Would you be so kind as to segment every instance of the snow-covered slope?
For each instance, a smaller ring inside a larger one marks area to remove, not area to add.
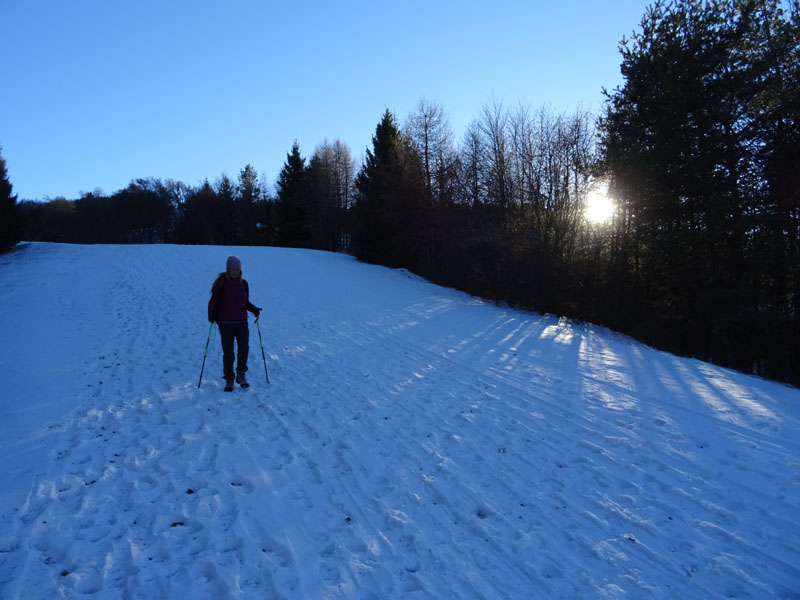
[[[496,306],[389,269],[365,265],[345,256],[288,249],[155,246],[82,246],[31,244],[0,258],[0,361],[4,378],[0,407],[0,597],[7,598],[576,598],[799,598],[800,585],[800,391],[691,360],[660,353],[602,329]],[[260,320],[271,383],[267,385],[256,326],[251,322],[250,389],[223,393],[218,332],[213,333],[201,389],[197,385],[208,329],[205,312],[210,285],[230,252],[241,256],[254,303],[266,308]]]

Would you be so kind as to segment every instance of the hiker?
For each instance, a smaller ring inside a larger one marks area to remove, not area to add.
[[[208,304],[208,318],[211,323],[216,322],[219,328],[223,353],[223,375],[226,382],[225,391],[234,391],[234,381],[244,388],[250,386],[245,377],[249,348],[249,331],[247,317],[247,311],[253,312],[257,319],[262,309],[249,302],[249,287],[247,282],[242,276],[242,262],[237,256],[228,256],[226,264],[226,271],[219,274],[211,289],[211,298]],[[238,353],[236,357],[236,370],[234,374],[234,341],[236,342]]]

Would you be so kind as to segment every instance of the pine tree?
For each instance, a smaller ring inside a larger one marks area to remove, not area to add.
[[[217,216],[217,238],[222,241],[218,242],[227,245],[241,244],[241,224],[238,220],[235,201],[237,193],[236,187],[227,174],[223,173],[215,183],[216,201],[215,212]]]
[[[240,172],[238,177],[239,185],[239,197],[247,202],[254,202],[259,200],[261,196],[261,191],[258,179],[258,174],[255,168],[251,165],[247,164],[244,169]]]
[[[753,116],[750,127],[754,151],[750,161],[749,178],[762,183],[755,214],[759,216],[757,226],[753,227],[753,254],[748,280],[750,306],[769,307],[769,311],[758,311],[760,342],[766,350],[766,356],[758,357],[759,373],[777,379],[787,373],[794,374],[793,382],[800,385],[800,299],[800,126],[800,1],[780,2],[776,0],[761,0],[743,4],[739,20],[741,33],[735,53],[747,81],[759,83],[748,87],[747,102],[748,114]],[[782,7],[788,6],[788,14]]]
[[[356,179],[357,197],[355,208],[355,224],[353,234],[353,250],[360,260],[397,267],[401,266],[415,270],[421,265],[422,253],[419,243],[421,223],[431,216],[422,210],[426,196],[422,163],[412,143],[402,135],[391,112],[387,108],[372,138],[373,148],[366,151],[366,160]]]
[[[285,162],[278,179],[277,215],[278,241],[280,245],[291,247],[309,247],[310,242],[309,221],[309,191],[308,174],[305,162],[305,158],[301,156],[299,144],[295,142]]]
[[[225,243],[219,230],[219,222],[224,218],[214,189],[206,178],[200,187],[188,194],[183,205],[183,212],[178,229],[178,239],[179,243],[196,244],[220,245]]]
[[[798,0],[792,0],[792,17],[788,20],[776,0],[677,0],[668,4],[659,0],[647,10],[639,33],[621,45],[624,86],[608,94],[607,111],[600,123],[605,167],[622,206],[618,216],[616,280],[622,282],[614,297],[636,299],[635,306],[620,304],[620,319],[631,332],[669,349],[740,368],[768,372],[761,360],[769,347],[787,347],[784,332],[799,331],[791,316],[792,248],[798,247],[798,212],[779,208],[799,205],[796,182],[798,147],[797,122]],[[754,261],[753,249],[760,244],[780,273],[769,272],[770,259]],[[762,339],[765,322],[785,338]],[[776,320],[776,306],[782,306],[785,314]]]
[[[255,204],[261,200],[261,190],[259,184],[257,171],[252,165],[247,164],[238,175],[238,192],[235,204],[236,220],[238,224],[241,243],[248,244],[256,243],[258,235]]]
[[[19,224],[17,206],[17,197],[13,193],[13,187],[8,177],[7,171],[6,162],[2,155],[2,147],[0,147],[0,253],[5,252],[16,244],[19,240]]]

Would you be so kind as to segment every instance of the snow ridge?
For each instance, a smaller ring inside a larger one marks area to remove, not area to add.
[[[800,598],[800,390],[658,352],[596,327],[499,307],[388,269],[360,264],[346,256],[291,249],[30,244],[0,259],[0,328],[8,342],[0,351],[4,372],[15,374],[1,403],[4,472],[0,495],[0,597],[193,598]],[[205,305],[211,283],[230,252],[241,256],[254,303],[265,308],[261,321],[271,381],[267,386],[251,322],[250,389],[223,394],[218,333],[214,331],[201,390],[196,387],[206,334]]]

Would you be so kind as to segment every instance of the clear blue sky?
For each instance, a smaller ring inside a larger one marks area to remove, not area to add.
[[[422,97],[441,105],[449,116],[457,142],[484,105],[495,99],[510,107],[521,103],[570,113],[581,107],[597,113],[602,105],[601,89],[620,86],[618,42],[636,30],[649,1],[436,0],[372,1],[139,0],[133,3],[104,0],[0,0],[0,57],[0,143],[14,190],[20,199],[73,198],[97,188],[111,194],[138,177],[170,178],[194,185],[227,173],[233,180],[248,162],[273,183],[295,139],[307,158],[323,140],[345,142],[360,161],[382,114],[388,107],[403,124]]]

